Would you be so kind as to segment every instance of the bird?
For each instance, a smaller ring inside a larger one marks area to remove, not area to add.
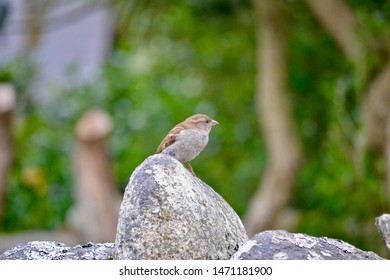
[[[204,114],[197,114],[189,117],[182,122],[178,124],[168,132],[168,133],[157,148],[156,154],[160,153],[169,155],[175,158],[182,163],[187,165],[191,174],[196,176],[189,162],[196,158],[205,147],[207,145],[209,138],[209,134],[213,126],[217,125],[220,123]]]

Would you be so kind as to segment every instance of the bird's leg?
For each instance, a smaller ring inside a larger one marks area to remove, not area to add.
[[[189,162],[184,163],[187,164],[190,172],[193,176],[196,176],[195,172],[194,172],[192,167]]]

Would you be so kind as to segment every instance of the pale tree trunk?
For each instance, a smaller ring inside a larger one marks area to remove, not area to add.
[[[342,0],[330,0],[324,1],[306,0],[308,5],[340,48],[350,59],[357,66],[356,70],[361,72],[368,71],[365,66],[368,55],[373,56],[380,57],[380,40],[374,38],[362,24],[358,21],[350,8]],[[378,69],[376,76],[365,82],[369,84],[367,94],[363,104],[363,119],[365,146],[371,149],[383,151],[386,140],[386,125],[388,118],[390,102],[390,61],[382,65],[383,69]],[[389,53],[388,47],[385,51]]]
[[[363,118],[365,133],[365,142],[368,148],[382,152],[385,144],[390,141],[389,134],[386,134],[386,128],[388,124],[390,116],[389,114],[390,102],[390,60],[387,63],[376,76],[371,83],[369,87],[368,92],[363,105]]]
[[[331,36],[341,49],[354,63],[356,71],[364,71],[369,72],[365,67],[365,62],[368,55],[376,57],[376,60],[381,61],[381,53],[389,53],[390,51],[386,43],[384,50],[380,38],[374,38],[362,24],[355,17],[352,10],[341,0],[330,0],[324,1],[306,0],[308,5]],[[363,131],[362,136],[362,144],[356,148],[356,153],[362,155],[357,157],[361,161],[359,165],[363,166],[364,156],[367,149],[378,152],[379,156],[384,154],[387,158],[387,183],[389,190],[389,199],[390,196],[390,123],[390,60],[385,60],[380,69],[374,69],[370,71],[377,74],[368,80],[364,81],[366,83],[367,93],[363,100],[362,107]],[[358,73],[357,77],[363,76]]]
[[[285,207],[288,202],[301,165],[302,157],[301,146],[296,130],[290,102],[288,97],[287,78],[286,44],[285,19],[282,0],[254,0],[253,2],[256,13],[257,37],[257,76],[256,105],[259,116],[260,127],[264,136],[268,152],[268,163],[261,182],[244,219],[244,224],[249,236],[264,229],[272,228],[278,215]]]
[[[313,12],[321,23],[328,31],[332,36],[334,38],[335,42],[340,48],[351,60],[355,60],[361,54],[361,43],[358,39],[358,28],[361,27],[350,9],[343,1],[337,0],[328,0],[324,1],[312,0],[306,0],[309,7]]]
[[[93,110],[86,113],[77,124],[76,131],[77,142],[74,156],[76,183],[75,187],[76,203],[69,216],[69,222],[72,228],[86,240],[84,241],[92,240],[95,242],[113,242],[115,239],[119,208],[121,200],[121,197],[112,176],[111,169],[111,163],[106,151],[106,140],[111,129],[111,120],[107,114],[98,110]]]
[[[4,213],[6,193],[7,181],[8,175],[10,171],[14,157],[13,135],[12,130],[12,114],[15,107],[15,102],[16,96],[13,85],[8,84],[0,84],[0,221],[2,220]]]
[[[389,208],[390,206],[390,120],[387,121],[386,134],[387,142],[385,147],[386,165],[386,187],[388,200]]]

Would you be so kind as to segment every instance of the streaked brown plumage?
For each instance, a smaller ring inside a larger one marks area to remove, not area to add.
[[[188,118],[174,127],[162,141],[158,147],[156,153],[163,153],[174,157],[181,162],[187,164],[192,174],[195,175],[195,174],[189,162],[198,156],[200,152],[204,149],[208,142],[209,135],[211,128],[220,123],[203,114],[197,114]]]

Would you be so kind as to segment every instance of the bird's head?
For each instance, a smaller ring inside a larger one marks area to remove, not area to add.
[[[195,127],[199,129],[210,131],[212,127],[219,124],[218,122],[212,119],[208,116],[203,114],[196,114],[186,119],[186,123],[187,122],[191,124]]]

